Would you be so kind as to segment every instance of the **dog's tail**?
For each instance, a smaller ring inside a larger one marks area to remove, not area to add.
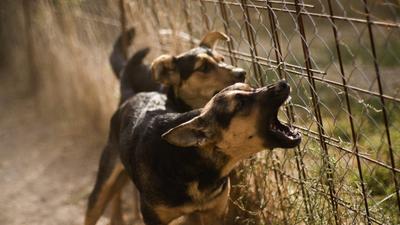
[[[113,71],[115,75],[120,81],[120,86],[121,96],[120,103],[124,102],[128,98],[132,96],[137,93],[142,92],[158,91],[161,89],[161,85],[154,81],[151,76],[151,71],[148,65],[143,62],[144,58],[146,57],[150,50],[149,48],[143,48],[137,51],[127,60],[124,55],[123,35],[121,34],[117,39],[114,45],[113,50],[110,56],[110,63]],[[131,45],[132,42],[135,35],[135,30],[136,29],[132,28],[126,31],[127,41],[127,45]]]
[[[120,81],[121,99],[121,103],[131,96],[140,92],[145,92],[160,91],[161,85],[153,80],[151,76],[151,71],[149,65],[143,63],[143,60],[146,56],[149,53],[150,49],[146,47],[137,51],[129,60],[126,64],[125,67],[121,73]]]
[[[127,46],[131,45],[132,42],[135,36],[135,28],[131,28],[126,31],[125,35],[126,41],[126,46],[124,45],[123,34],[122,32],[115,42],[113,48],[112,52],[109,59],[111,66],[115,76],[119,79],[122,71],[125,66],[127,62],[127,60],[125,57],[124,52],[124,48]]]
[[[127,68],[138,65],[143,63],[143,60],[146,56],[149,53],[150,49],[149,47],[144,47],[146,48],[143,48],[134,53],[134,54],[129,60],[126,64],[126,66]]]

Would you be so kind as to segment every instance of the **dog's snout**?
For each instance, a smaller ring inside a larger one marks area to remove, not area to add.
[[[260,96],[266,97],[267,96],[273,97],[274,96],[285,96],[289,95],[290,91],[290,86],[287,81],[283,80],[280,81],[276,83],[272,84],[271,84],[267,86],[260,88],[257,89],[257,92],[261,94]]]
[[[234,77],[240,81],[241,82],[243,82],[245,79],[246,71],[240,68],[234,68],[232,71]]]
[[[280,81],[275,87],[276,92],[277,91],[281,91],[286,90],[290,88],[290,86],[286,80],[284,80]]]

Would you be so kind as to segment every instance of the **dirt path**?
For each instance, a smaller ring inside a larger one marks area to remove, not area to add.
[[[105,139],[105,134],[96,134],[96,132],[89,132],[84,126],[71,129],[69,121],[61,121],[51,124],[44,119],[40,119],[32,110],[34,103],[31,99],[21,99],[12,92],[6,89],[3,83],[0,87],[0,205],[0,225],[62,225],[83,224],[83,215],[87,197],[93,185],[100,151]],[[99,224],[106,224],[107,219],[102,219]]]

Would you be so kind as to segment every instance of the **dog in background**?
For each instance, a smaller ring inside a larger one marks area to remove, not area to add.
[[[225,34],[218,32],[209,32],[203,38],[198,47],[192,49],[177,56],[169,55],[162,55],[154,60],[151,65],[144,64],[143,60],[149,52],[150,48],[144,48],[139,50],[127,61],[123,58],[122,34],[117,40],[114,45],[113,50],[110,56],[110,62],[115,75],[121,82],[121,103],[134,94],[140,92],[159,91],[164,90],[174,105],[180,107],[176,110],[183,111],[202,107],[212,96],[225,87],[237,82],[244,81],[246,73],[243,69],[224,63],[224,57],[214,49],[218,40],[230,41]],[[127,31],[127,41],[130,45],[135,35],[135,30],[132,28]]]
[[[225,34],[218,32],[210,32],[204,36],[198,47],[192,49],[177,56],[169,55],[163,55],[155,59],[150,66],[142,63],[149,50],[145,48],[138,51],[126,62],[122,56],[122,38],[117,38],[110,60],[114,73],[121,81],[121,96],[120,105],[126,106],[126,101],[135,96],[136,100],[139,93],[155,91],[154,95],[165,96],[165,110],[169,112],[184,112],[201,107],[222,89],[237,82],[243,82],[246,74],[244,70],[224,63],[224,57],[214,50],[217,40],[229,40]],[[95,187],[90,195],[85,220],[85,225],[94,225],[97,221],[110,201],[114,199],[113,203],[111,224],[123,224],[121,209],[121,190],[128,180],[128,176],[124,167],[121,163],[119,150],[120,142],[118,132],[120,128],[119,111],[112,118],[110,124],[110,132],[107,144],[102,153]],[[133,105],[145,113],[156,106],[151,106],[144,99],[142,103]],[[134,35],[134,30],[128,30],[128,43],[132,42]],[[165,87],[166,96],[160,93],[161,85]]]

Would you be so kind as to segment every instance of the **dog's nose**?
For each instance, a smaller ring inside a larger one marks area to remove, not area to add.
[[[240,81],[241,82],[243,82],[245,79],[246,71],[240,68],[234,68],[232,71],[234,77]]]
[[[286,80],[283,80],[279,81],[279,82],[277,86],[276,85],[276,90],[279,91],[285,90],[290,88],[290,86]]]

